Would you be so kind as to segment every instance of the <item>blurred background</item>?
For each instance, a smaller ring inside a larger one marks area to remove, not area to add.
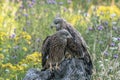
[[[24,77],[27,70],[31,68],[37,68],[41,69],[41,46],[43,41],[47,36],[52,35],[55,31],[55,29],[50,29],[50,26],[55,17],[61,17],[68,21],[75,28],[79,31],[84,38],[89,47],[89,51],[90,51],[94,66],[93,74],[92,76],[92,80],[120,80],[120,57],[119,59],[120,51],[120,0],[0,0],[0,80],[22,80]]]

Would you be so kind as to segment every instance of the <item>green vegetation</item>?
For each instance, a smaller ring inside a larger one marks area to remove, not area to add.
[[[86,41],[89,47],[89,51],[91,52],[91,56],[94,64],[93,77],[92,75],[93,80],[120,80],[120,26],[120,5],[119,7],[120,1],[118,0],[44,0],[25,0],[21,1],[11,0],[1,0],[0,3],[0,12],[1,10],[0,17],[0,80],[22,80],[27,70],[34,67],[37,68],[41,68],[41,46],[42,42],[46,37],[47,36],[52,34],[56,31],[49,28],[52,22],[55,17],[60,16],[64,18],[76,28],[82,35]]]

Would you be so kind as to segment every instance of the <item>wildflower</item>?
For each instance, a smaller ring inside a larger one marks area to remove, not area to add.
[[[38,52],[34,52],[33,54],[27,56],[26,59],[28,61],[34,61],[35,62],[39,60],[42,55],[42,54]],[[41,61],[41,60],[40,59],[40,61]]]
[[[67,10],[67,8],[64,8],[64,12],[68,11]]]
[[[116,46],[115,45],[115,43],[113,42],[109,45],[112,47]]]
[[[60,5],[63,5],[63,2],[59,2]]]
[[[9,37],[11,38],[15,38],[16,36],[16,34],[14,33]]]
[[[104,24],[107,25],[108,25],[108,21],[105,21]]]
[[[0,48],[0,52],[1,51],[4,49]]]
[[[116,25],[118,23],[116,22],[112,22],[113,25]]]
[[[72,3],[72,0],[67,0],[67,2],[68,4]]]
[[[11,59],[16,59],[18,57],[15,55],[11,57],[13,58]]]
[[[6,33],[4,32],[0,32],[0,36],[3,37],[1,36],[6,36]]]
[[[6,39],[4,37],[8,35],[4,32],[0,32],[0,40],[4,41]]]
[[[109,54],[106,50],[104,53],[105,56],[108,56]]]
[[[31,9],[33,5],[32,4],[28,4],[28,5]]]
[[[16,71],[17,70],[16,66],[11,66],[11,68],[9,69]]]
[[[92,27],[88,27],[88,30],[91,31],[94,29]]]
[[[26,35],[27,33],[26,32],[22,32],[21,35]]]
[[[36,1],[37,0],[32,0],[32,3],[35,3]]]
[[[29,67],[28,66],[28,65],[23,63],[23,64],[20,65],[23,66],[25,68]]]
[[[57,4],[55,0],[47,0],[47,3],[50,4]]]
[[[6,46],[9,48],[11,48],[11,46],[9,45]]]
[[[103,30],[103,26],[101,25],[99,26],[98,27],[99,32],[101,30]]]
[[[21,48],[25,51],[27,51],[27,48],[25,47]]]
[[[4,49],[3,52],[7,53],[9,50],[8,49]]]
[[[29,54],[26,58],[27,61],[33,61],[33,57],[30,55]]]
[[[4,59],[4,55],[2,54],[0,54],[0,60],[3,60]]]
[[[120,43],[118,43],[118,50],[120,53]]]
[[[40,42],[40,39],[38,38],[37,37],[36,42]]]
[[[21,9],[25,8],[24,7],[21,3],[20,8]]]
[[[14,46],[13,49],[16,50],[20,47],[17,45],[18,46]]]
[[[15,41],[17,42],[19,39],[18,35],[17,37],[16,35]]]
[[[113,58],[117,59],[118,58],[118,54],[114,54],[113,57]]]
[[[31,42],[29,41],[26,42],[29,44],[31,44]]]
[[[28,14],[24,14],[25,17],[28,17]]]
[[[2,64],[2,68],[12,68],[14,66],[10,63],[5,63],[7,64]]]
[[[118,39],[119,38],[114,37],[112,38],[115,43]]]
[[[111,17],[112,18],[116,16],[116,14],[114,13],[110,15]]]
[[[113,26],[112,28],[113,30],[117,30],[117,27]]]
[[[31,36],[30,35],[26,35],[25,37],[27,40],[31,40]]]
[[[120,37],[116,38],[119,40],[117,41],[120,41]]]
[[[25,67],[18,65],[16,66],[18,70],[24,70],[24,68]]]

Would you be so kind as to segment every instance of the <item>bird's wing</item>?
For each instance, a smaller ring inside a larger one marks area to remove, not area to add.
[[[83,54],[80,56],[83,56],[83,58],[87,66],[87,68],[90,74],[93,72],[91,71],[93,68],[92,60],[90,56],[90,54],[87,47],[85,40],[83,38],[80,33],[71,26],[70,26],[68,27],[67,28],[67,29],[71,34],[73,38],[73,39],[68,40],[68,46],[67,47],[73,52],[77,53],[78,54]]]
[[[49,55],[50,43],[50,38],[52,37],[48,36],[47,36],[45,40],[43,41],[42,48],[42,67],[44,67],[46,63],[47,59]]]

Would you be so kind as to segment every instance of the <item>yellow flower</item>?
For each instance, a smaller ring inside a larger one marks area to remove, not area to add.
[[[31,61],[36,62],[41,61],[41,58],[42,54],[38,52],[34,52],[34,53],[27,56],[26,59],[27,61]]]
[[[25,47],[21,48],[25,51],[27,51],[27,48]]]
[[[24,68],[25,67],[18,65],[16,66],[18,70],[24,70]]]
[[[23,38],[25,38],[27,40],[31,40],[31,36],[26,32],[22,32],[21,34]]]
[[[0,16],[0,25],[3,21],[4,17],[2,16]]]
[[[7,64],[2,64],[2,68],[12,68],[14,66],[10,63],[5,63]]]
[[[18,35],[16,38],[15,36],[15,41],[18,41],[19,39]]]
[[[9,45],[6,46],[9,48],[11,48],[11,46]]]
[[[22,32],[21,35],[26,35],[27,33],[26,32]]]
[[[0,51],[2,51],[2,48],[0,48]]]
[[[30,55],[29,54],[26,58],[27,61],[33,61],[33,59],[33,58],[35,58]]]
[[[120,17],[119,13],[120,15],[120,9],[116,6],[99,6],[99,8],[97,10],[97,15],[100,16],[101,19],[109,20],[111,18],[114,20],[116,20],[117,17]],[[106,16],[102,16],[101,13],[105,15]]]
[[[3,60],[4,59],[4,55],[2,54],[0,54],[0,60]]]
[[[9,69],[14,70],[16,71],[17,70],[16,66],[13,66]]]
[[[29,35],[27,35],[26,34],[25,39],[30,40],[31,40],[31,36]]]
[[[31,44],[31,42],[29,41],[26,42],[29,44]]]
[[[8,35],[4,32],[0,32],[0,40],[4,41],[5,40],[5,36]]]
[[[4,32],[0,32],[0,36],[5,36],[8,35]]]

